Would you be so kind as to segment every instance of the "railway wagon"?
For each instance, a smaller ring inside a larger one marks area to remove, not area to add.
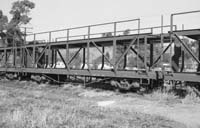
[[[141,85],[161,85],[166,81],[172,81],[172,83],[194,82],[199,84],[200,80],[200,28],[190,29],[177,29],[177,25],[174,22],[174,17],[180,15],[187,15],[195,13],[200,13],[200,10],[196,11],[177,13],[171,14],[170,20],[170,24],[164,25],[162,16],[161,18],[161,24],[153,27],[141,27],[141,19],[136,19],[99,24],[66,29],[30,34],[24,34],[26,35],[22,41],[23,45],[3,46],[0,47],[0,73],[14,74],[20,77],[29,77],[33,75],[45,76],[48,79],[62,83],[71,80],[76,80],[84,82],[98,81],[110,81],[114,80],[115,85],[126,89],[130,88],[138,83]],[[126,28],[118,30],[119,26],[127,23],[135,24],[135,28]],[[112,26],[112,30],[107,32],[104,28],[107,25]],[[103,31],[94,33],[93,30],[100,27]],[[74,30],[85,34],[72,34]],[[154,33],[156,29],[158,33]]]

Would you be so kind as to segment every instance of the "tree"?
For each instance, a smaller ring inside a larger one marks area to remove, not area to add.
[[[6,22],[0,23],[0,26],[4,26],[2,30],[0,31],[1,35],[0,37],[3,39],[7,38],[7,40],[8,46],[12,46],[14,41],[16,45],[21,45],[23,42],[23,36],[25,36],[26,35],[22,33],[20,29],[21,25],[25,25],[30,22],[31,18],[29,16],[30,11],[35,7],[35,4],[32,2],[28,0],[24,0],[22,1],[17,1],[13,3],[10,13],[12,15],[12,19],[7,23]]]
[[[6,36],[5,32],[4,32],[8,22],[8,20],[7,16],[4,16],[2,10],[0,10],[0,36],[3,42],[4,45],[5,43],[4,39],[5,40],[4,38],[6,37]]]

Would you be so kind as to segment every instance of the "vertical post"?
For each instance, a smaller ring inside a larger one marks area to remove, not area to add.
[[[170,35],[170,43],[172,44],[173,40],[172,38],[173,32],[173,14],[171,14],[171,16],[170,21],[171,19],[170,24],[170,32],[171,30]],[[170,61],[169,59],[171,70],[172,68],[172,45],[170,47],[170,58],[169,56]]]
[[[199,61],[200,59],[200,38],[198,41],[199,46],[198,44],[198,49],[199,53],[197,54],[199,54],[198,57]],[[200,72],[200,64],[198,64],[197,72]]]
[[[117,43],[116,45],[116,39],[114,39],[113,42],[113,63],[115,71],[117,67],[118,68],[117,66],[116,68],[116,55],[117,45],[116,47]]]
[[[153,35],[153,28],[151,28],[151,32]]]
[[[15,48],[13,46],[13,64],[14,68],[16,64],[16,58],[15,60],[16,56]]]
[[[88,27],[88,39],[90,39],[90,31],[91,27],[89,25]]]
[[[48,50],[48,59],[47,68],[50,68],[51,58],[51,45],[49,45]]]
[[[90,63],[89,65],[90,61],[89,63],[90,59],[90,51],[89,50],[90,46],[90,42],[87,42],[87,62],[89,72],[91,68],[90,67]]]
[[[81,68],[84,69],[85,65],[85,48],[83,48],[83,64]]]
[[[51,41],[51,32],[49,32],[49,44]]]
[[[56,68],[57,64],[57,49],[54,50],[55,56],[54,54],[55,59],[54,63],[55,61],[55,67],[53,68]]]
[[[163,52],[164,47],[163,40],[163,14],[161,17],[161,52],[162,54]],[[161,64],[162,72],[164,70],[163,65],[163,59],[164,61],[163,57],[164,58],[163,54],[161,56],[161,60],[160,58],[161,62],[162,66]]]
[[[15,59],[17,55],[18,54],[14,54],[17,53],[15,51],[14,40],[14,38],[12,42],[13,44],[12,43],[13,49],[13,64],[14,68],[16,64],[16,59]]]
[[[139,37],[138,35],[137,42],[137,50],[136,63],[137,66],[135,67],[139,68],[139,56],[140,52],[139,43]]]
[[[127,54],[125,54],[124,57],[124,62],[123,69],[125,69],[127,65]],[[127,48],[127,47],[125,44],[124,49],[125,52]]]
[[[70,30],[68,28],[67,30],[67,41],[69,41],[69,34]]]
[[[66,48],[66,63],[69,68],[68,63],[69,65],[69,45],[67,41]]]
[[[55,68],[53,67],[55,63],[55,58],[54,60],[55,56],[55,49],[51,48],[53,49],[50,51],[52,51],[51,56],[51,62],[52,60],[51,68]]]
[[[146,56],[147,48],[147,37],[145,35],[144,42],[144,51],[145,49],[144,56],[144,63],[145,69],[147,72],[147,54]]]
[[[181,67],[180,72],[183,72],[185,65],[185,54],[182,44],[181,46],[181,58],[182,56],[181,61],[181,65],[182,63]],[[184,30],[184,24],[182,24],[182,30]],[[184,37],[183,36],[183,38],[184,38]]]
[[[105,47],[103,45],[102,47],[102,64],[101,71],[104,67],[104,63],[105,59],[104,55],[105,51]]]
[[[22,44],[19,48],[20,52],[20,67],[23,67],[23,56],[22,49],[23,51]]]
[[[170,29],[172,35],[173,29],[173,14],[171,14],[170,21]]]
[[[25,58],[26,56],[25,51],[25,47],[20,48],[22,49],[22,67],[26,66],[25,65]]]
[[[182,24],[182,30],[184,30],[184,24]]]
[[[36,52],[35,48],[36,40],[35,42],[36,38],[36,34],[34,34],[34,40],[33,44],[34,42],[33,49],[33,63],[34,69],[36,67],[35,62]]]
[[[6,68],[7,66],[7,52],[5,48],[4,51],[5,61],[4,64]]]
[[[44,52],[44,67],[45,69],[47,65],[45,64],[47,64],[47,60],[46,49]],[[48,48],[47,47],[47,49],[48,49]]]
[[[139,63],[138,60],[139,62],[139,58],[140,50],[139,45],[140,41],[139,43],[140,38],[139,40],[140,28],[140,18],[138,21],[138,32],[137,45],[137,50],[138,48],[137,52],[136,61],[137,68],[139,68]]]
[[[154,59],[153,61],[153,53],[154,47],[153,49],[153,44],[154,43],[150,42],[150,67],[152,67]]]
[[[116,36],[117,24],[117,22],[114,22],[114,36]]]
[[[25,29],[24,40],[25,43],[24,44],[26,43],[26,37],[27,33],[26,35],[27,31],[27,28],[25,26]]]

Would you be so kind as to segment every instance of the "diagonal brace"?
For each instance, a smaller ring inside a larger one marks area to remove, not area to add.
[[[131,49],[137,56],[138,54],[139,59],[144,63],[145,62],[143,57],[139,54],[137,52],[134,48],[131,47]],[[147,61],[147,65],[149,68],[150,65]]]
[[[133,39],[126,50],[125,51],[120,57],[116,63],[116,68],[117,68],[120,62],[125,55],[126,54],[127,54],[130,49],[135,42],[136,42],[137,38],[137,37]]]
[[[154,62],[152,66],[150,67],[154,67],[155,64],[160,60],[162,55],[169,49],[173,42],[171,42],[162,52]]]
[[[79,48],[79,49],[68,62],[68,66],[78,54],[82,48]]]
[[[196,57],[189,47],[179,38],[177,34],[174,33],[175,37],[178,39],[181,44],[186,50],[191,56],[192,54],[192,56],[198,63],[199,64],[200,64],[200,60]]]
[[[107,57],[105,54],[106,53],[104,53],[100,50],[96,44],[96,42],[95,44],[92,40],[92,43],[97,49],[105,58],[112,66],[114,66],[111,62]]]
[[[40,59],[48,47],[49,45],[48,43],[41,53],[37,60],[36,60],[35,64],[37,64]]]
[[[65,65],[65,68],[66,66],[68,70],[69,68],[69,67],[67,63],[65,61],[62,55],[58,49],[56,49],[56,50],[61,58],[61,59]]]

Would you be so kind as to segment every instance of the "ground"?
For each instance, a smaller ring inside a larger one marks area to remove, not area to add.
[[[10,81],[3,79],[0,83],[0,127],[5,128],[188,128],[199,128],[200,126],[199,118],[200,120],[200,105],[188,103],[184,100],[173,98],[156,97],[149,94],[145,95],[141,95],[134,93],[122,93],[111,91],[100,90],[100,89],[85,88],[81,85],[77,85],[67,84],[60,87],[54,85],[40,84],[30,81]]]

